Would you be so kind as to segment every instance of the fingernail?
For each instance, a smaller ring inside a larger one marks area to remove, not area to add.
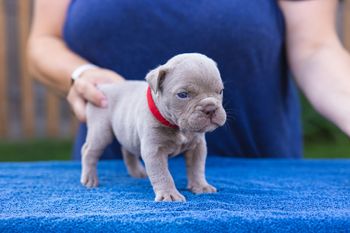
[[[105,99],[101,101],[101,107],[107,107],[107,99],[106,101]]]

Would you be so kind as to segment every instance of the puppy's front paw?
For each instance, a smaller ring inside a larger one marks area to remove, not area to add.
[[[217,189],[213,186],[207,183],[203,183],[205,184],[193,184],[188,186],[188,189],[192,192],[196,194],[209,193],[213,193],[217,192]]]
[[[91,188],[99,186],[98,185],[98,179],[96,169],[92,169],[89,171],[85,172],[83,171],[81,175],[81,181],[80,179],[81,184],[87,187],[87,188]]]
[[[155,201],[159,202],[164,201],[166,202],[177,201],[183,202],[186,201],[185,197],[180,193],[179,193],[177,189],[172,189],[174,190],[164,191],[157,191],[156,194]]]

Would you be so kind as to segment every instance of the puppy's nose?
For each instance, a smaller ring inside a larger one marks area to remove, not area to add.
[[[203,111],[207,116],[212,117],[217,110],[218,108],[217,106],[210,104],[212,105],[208,105],[204,107]]]

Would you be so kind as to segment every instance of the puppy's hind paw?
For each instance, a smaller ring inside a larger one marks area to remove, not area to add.
[[[96,172],[89,172],[87,173],[82,173],[80,183],[81,181],[81,184],[88,188],[92,188],[97,187],[99,182],[98,179]]]
[[[175,189],[176,190],[166,191],[160,191],[156,192],[156,194],[155,201],[158,202],[173,202],[171,201],[185,202],[186,200],[184,196]]]
[[[213,186],[207,183],[205,184],[199,184],[191,185],[187,188],[193,193],[196,194],[209,193],[213,193],[217,192],[217,189]]]
[[[135,178],[147,178],[147,174],[144,168],[145,167],[140,166],[138,167],[136,168],[138,169],[132,169],[131,171],[131,169],[128,171],[129,175]]]

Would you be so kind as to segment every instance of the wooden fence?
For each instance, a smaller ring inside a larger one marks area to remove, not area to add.
[[[26,64],[26,44],[29,31],[32,8],[32,0],[0,0],[0,138],[16,139],[21,138],[44,137],[70,137],[74,135],[76,125],[76,121],[73,117],[65,100],[60,99],[51,92],[41,85],[35,82],[29,74]],[[346,47],[350,49],[350,0],[344,0],[341,7],[339,24],[341,33]]]
[[[76,128],[76,122],[65,100],[61,99],[43,86],[35,81],[28,72],[26,57],[26,47],[30,26],[32,11],[33,0],[0,0],[0,138],[12,139],[16,139],[38,137],[69,137],[73,136]]]

